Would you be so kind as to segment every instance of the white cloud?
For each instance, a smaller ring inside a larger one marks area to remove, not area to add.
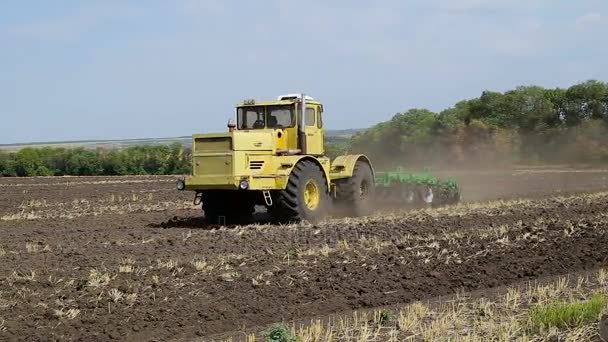
[[[603,18],[601,14],[597,12],[591,12],[580,16],[575,19],[574,26],[579,29],[586,29],[592,26],[601,22]]]

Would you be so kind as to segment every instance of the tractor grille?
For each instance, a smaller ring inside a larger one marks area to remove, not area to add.
[[[263,165],[264,165],[264,161],[250,161],[250,166],[249,164],[250,169],[254,170],[258,170],[262,169]]]

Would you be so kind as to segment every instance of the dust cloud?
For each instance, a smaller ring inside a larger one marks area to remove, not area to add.
[[[366,151],[359,151],[370,155],[377,170],[383,171],[395,169],[399,167],[412,172],[425,172],[441,178],[451,178],[459,182],[463,192],[463,201],[478,201],[527,197],[539,197],[562,193],[598,191],[608,189],[608,124],[596,120],[583,123],[575,127],[545,130],[537,134],[519,134],[506,130],[477,130],[470,128],[465,132],[439,137],[427,144],[410,145],[402,147],[402,151],[396,152],[394,147],[379,148],[373,147]]]

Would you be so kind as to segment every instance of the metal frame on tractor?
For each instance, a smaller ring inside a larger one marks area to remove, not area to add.
[[[265,205],[271,213],[275,207],[287,207],[276,215],[282,221],[304,220],[317,221],[326,215],[330,206],[339,202],[348,202],[355,215],[365,214],[370,194],[374,188],[373,168],[369,159],[364,154],[341,155],[332,161],[324,153],[323,104],[303,94],[281,96],[275,101],[263,101],[247,100],[237,105],[237,124],[231,119],[226,133],[196,134],[192,135],[192,175],[178,180],[178,190],[194,191],[196,203],[202,203],[205,213],[213,222],[219,217],[241,216],[250,217],[252,205]],[[293,120],[285,119],[285,127],[276,124],[270,128],[270,111],[279,108],[286,119],[289,112]],[[261,126],[255,129],[243,124],[247,119],[256,118],[256,113]],[[357,172],[366,174],[356,180]],[[302,177],[306,178],[306,184],[293,184],[303,182]],[[300,108],[306,108],[304,116]]]

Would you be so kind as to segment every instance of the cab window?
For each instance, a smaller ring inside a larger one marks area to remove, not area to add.
[[[293,106],[252,106],[250,107],[238,107],[237,112],[237,126],[239,130],[259,129],[270,128],[286,128],[295,126],[295,116]]]
[[[295,123],[295,118],[294,111],[292,106],[268,106],[267,127],[270,128],[284,128],[293,127]]]
[[[263,106],[257,106],[255,107],[239,107],[237,111],[237,125],[238,129],[242,130],[253,129],[259,129],[265,127],[265,111]]]
[[[314,108],[307,107],[306,110],[305,121],[305,125],[308,126],[314,126],[315,124],[315,112]]]
[[[322,113],[323,112],[319,112],[318,116],[317,125],[318,128],[323,128]]]

